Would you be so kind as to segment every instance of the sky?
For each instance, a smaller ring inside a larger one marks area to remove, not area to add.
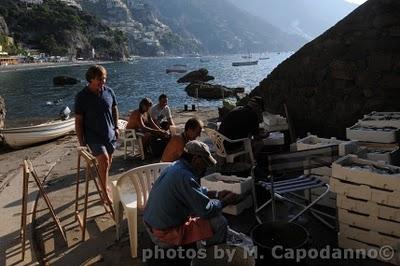
[[[357,4],[361,4],[367,1],[365,0],[347,0],[345,1]]]

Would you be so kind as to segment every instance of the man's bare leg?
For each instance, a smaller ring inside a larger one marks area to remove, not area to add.
[[[100,178],[99,176],[101,183],[101,188],[104,196],[108,197],[112,202],[112,198],[110,196],[108,184],[108,180],[109,170],[111,165],[112,157],[107,154],[102,154],[98,156],[97,155],[96,159],[98,163],[98,167]]]

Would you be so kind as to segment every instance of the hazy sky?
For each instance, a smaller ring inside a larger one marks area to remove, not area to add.
[[[357,4],[361,4],[365,2],[367,0],[346,0],[346,1]]]

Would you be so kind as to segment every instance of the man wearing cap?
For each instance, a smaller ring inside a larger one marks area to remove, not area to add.
[[[218,131],[225,136],[232,140],[250,137],[250,136],[254,136],[257,140],[261,139],[259,135],[261,132],[258,124],[262,122],[262,113],[264,110],[262,97],[258,96],[253,96],[248,102],[246,106],[240,106],[236,107],[227,114],[222,120]],[[225,143],[225,147],[228,152],[233,151],[241,147],[242,143]]]
[[[199,185],[199,178],[204,175],[206,168],[216,163],[215,159],[211,156],[208,146],[204,143],[196,140],[192,140],[186,144],[181,158],[163,171],[155,182],[150,192],[147,204],[146,205],[143,218],[147,229],[153,242],[162,247],[167,247],[191,244],[204,239],[208,245],[225,242],[227,231],[227,220],[222,216],[221,209],[227,205],[235,203],[237,199],[237,195],[231,192],[225,191],[218,192],[210,191]]]

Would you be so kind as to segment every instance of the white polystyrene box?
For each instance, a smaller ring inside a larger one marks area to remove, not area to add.
[[[376,112],[374,111],[369,114],[365,115],[364,116],[358,123],[363,126],[387,127],[393,127],[400,128],[400,112]]]
[[[346,137],[351,140],[355,140],[362,141],[380,143],[394,143],[398,141],[399,132],[399,128],[389,127],[385,127],[381,128],[375,127],[369,127],[361,126],[358,124],[356,124],[351,127],[346,129]]]
[[[225,213],[233,215],[238,215],[244,211],[246,209],[251,207],[252,205],[252,199],[251,195],[248,195],[247,197],[238,203],[234,205],[229,205],[224,208],[223,209],[223,213]]]
[[[339,151],[339,155],[342,156],[352,153],[357,153],[359,147],[357,141],[348,141],[338,140],[334,138],[329,139],[327,138],[321,138],[315,135],[311,135],[299,140],[296,142],[297,148],[298,151],[311,149],[318,148],[331,145],[338,145]]]
[[[235,175],[229,176],[222,175],[219,173],[214,173],[201,178],[201,185],[208,188],[208,189],[213,190],[219,191],[226,190],[233,192],[237,194],[242,194],[247,192],[251,190],[253,186],[253,181],[251,176],[246,178],[234,176]]]
[[[385,190],[396,191],[400,192],[400,167],[385,164],[384,162],[378,162],[361,159],[353,155],[348,155],[339,159],[332,164],[332,176],[339,179],[346,181],[364,185]]]

